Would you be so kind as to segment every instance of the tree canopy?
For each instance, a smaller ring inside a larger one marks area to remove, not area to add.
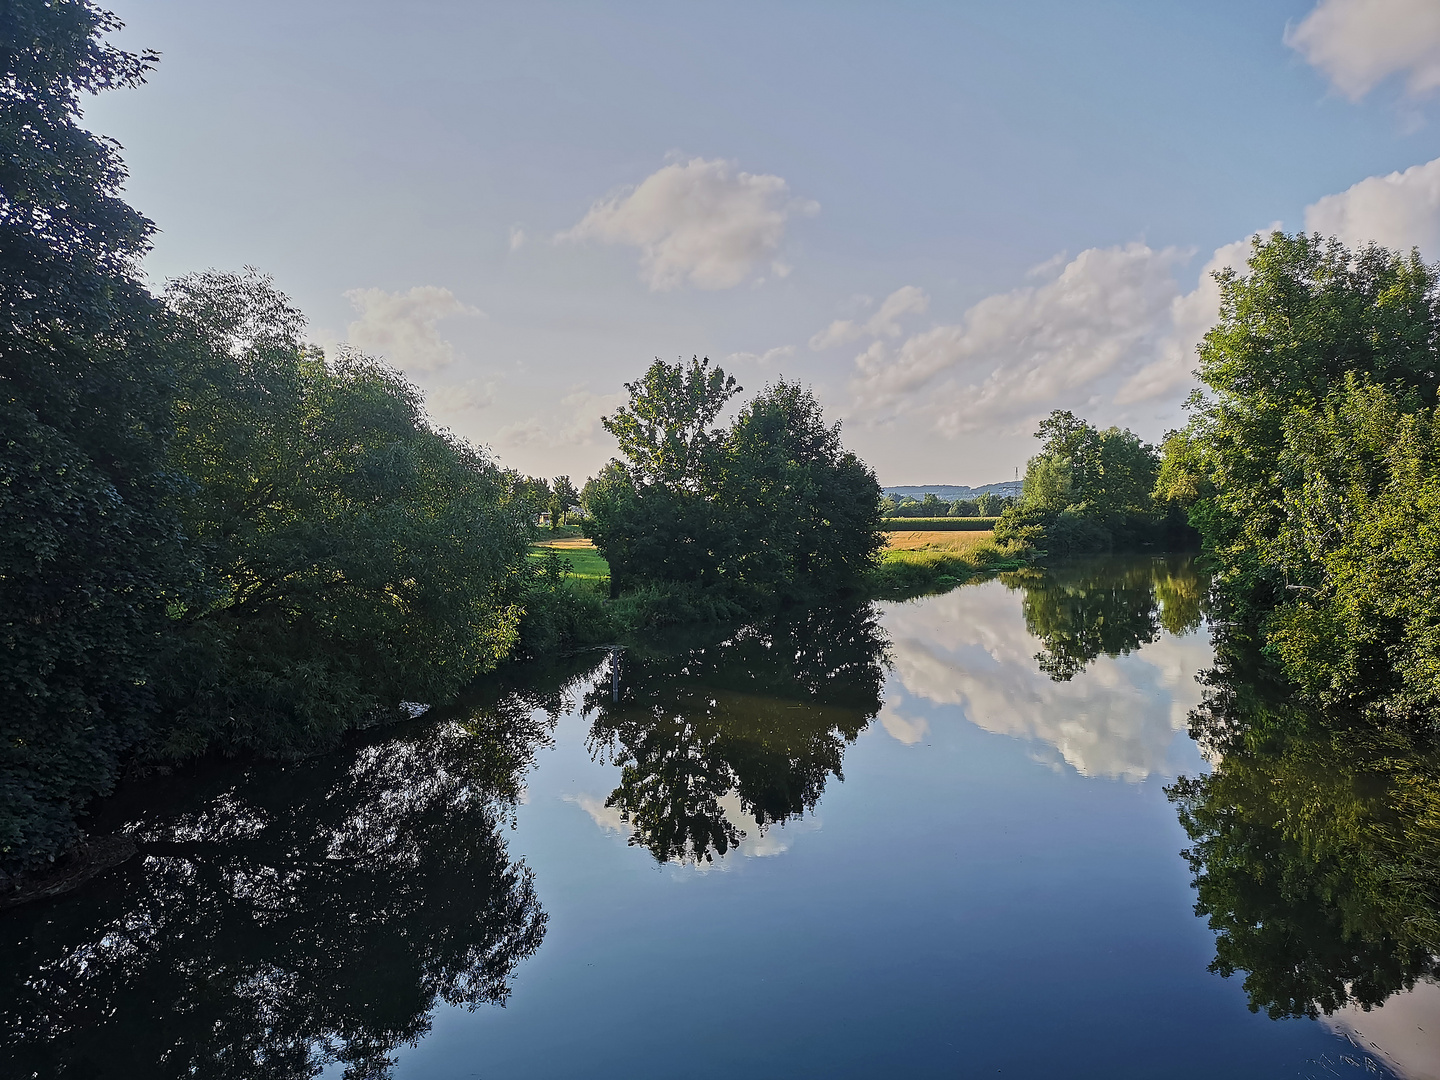
[[[782,379],[764,388],[725,429],[714,424],[725,406],[740,389],[733,378],[697,359],[686,365],[655,361],[643,379],[626,385],[632,400],[605,421],[625,458],[612,461],[582,492],[588,533],[610,565],[613,593],[647,582],[723,591],[743,603],[761,605],[774,598],[833,592],[854,584],[879,551],[879,487],[872,471],[841,444],[839,424],[826,426],[821,408],[808,390]]]

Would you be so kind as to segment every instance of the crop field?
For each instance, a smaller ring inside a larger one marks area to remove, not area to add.
[[[885,531],[965,531],[988,532],[992,531],[998,519],[994,517],[977,517],[973,518],[955,517],[929,518],[910,518],[892,517],[882,519],[881,529]]]
[[[536,545],[530,552],[531,558],[540,558],[546,549],[554,549],[563,559],[571,564],[571,576],[577,579],[599,580],[608,579],[610,572],[608,564],[595,550],[590,540],[580,537],[574,537],[550,541]]]
[[[890,551],[931,551],[955,553],[962,553],[993,542],[993,531],[953,531],[915,530],[911,531],[892,531],[886,533],[886,549]]]

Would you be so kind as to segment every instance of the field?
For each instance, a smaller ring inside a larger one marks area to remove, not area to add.
[[[582,537],[570,537],[542,543],[535,546],[530,553],[532,558],[540,558],[546,548],[556,550],[562,558],[570,563],[572,576],[577,579],[599,580],[608,579],[610,571],[608,564],[595,550],[591,541]]]
[[[993,542],[993,531],[954,531],[917,530],[913,531],[891,531],[886,533],[886,550],[891,551],[928,551],[962,553]]]
[[[967,531],[988,532],[992,531],[998,519],[993,517],[981,517],[903,518],[894,517],[882,519],[881,529],[887,531]]]

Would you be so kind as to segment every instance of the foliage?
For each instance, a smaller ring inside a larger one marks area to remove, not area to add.
[[[343,731],[397,713],[400,701],[441,701],[502,659],[515,641],[531,507],[511,494],[511,482],[482,454],[425,424],[419,391],[376,362],[346,352],[329,361],[301,343],[302,318],[265,278],[210,272],[173,283],[167,299],[191,335],[182,372],[173,462],[195,484],[183,504],[184,523],[207,562],[199,597],[175,614],[182,630],[164,688],[164,726],[154,752],[165,757],[187,757],[213,746],[285,754],[327,746]]]
[[[1216,565],[1232,617],[1260,630],[1295,682],[1314,700],[1370,704],[1381,712],[1431,710],[1440,702],[1440,614],[1434,578],[1439,540],[1435,528],[1440,473],[1433,433],[1440,360],[1440,270],[1376,246],[1352,252],[1334,240],[1278,233],[1254,243],[1246,275],[1221,275],[1222,318],[1202,343],[1200,373],[1210,391],[1193,399],[1191,424],[1168,440],[1156,494],[1185,509]]]
[[[996,527],[996,541],[1017,543],[1060,554],[1100,551],[1149,545],[1156,539],[1157,529],[1151,496],[1159,466],[1159,453],[1132,433],[1114,427],[1101,431],[1067,411],[1055,410],[1041,424],[1036,434],[1042,441],[1041,452],[1028,462],[1021,501],[1005,511]]]
[[[960,499],[948,502],[931,493],[926,493],[920,501],[906,495],[888,496],[881,500],[882,513],[888,517],[905,518],[915,517],[926,518],[993,518],[1015,503],[1016,499],[991,492],[984,492],[975,499]]]
[[[959,531],[984,532],[993,530],[999,519],[991,517],[963,517],[961,518],[890,518],[882,519],[880,529],[885,532],[908,531]]]
[[[554,477],[550,487],[550,498],[549,507],[551,532],[556,532],[565,525],[567,512],[580,506],[579,492],[575,488],[568,475]]]
[[[587,533],[610,566],[612,597],[646,584],[720,592],[752,611],[775,599],[831,593],[858,583],[879,549],[879,488],[872,471],[841,445],[839,426],[825,426],[819,405],[808,391],[782,380],[766,388],[742,409],[728,429],[712,426],[726,404],[740,389],[731,377],[699,360],[673,366],[657,360],[642,379],[626,385],[631,401],[603,423],[617,438],[625,461],[612,461],[582,491]]]
[[[585,697],[586,712],[594,714],[589,740],[593,749],[621,767],[621,782],[607,800],[633,829],[630,843],[648,848],[658,861],[712,861],[740,844],[752,826],[762,836],[769,827],[813,811],[831,775],[841,778],[844,752],[879,711],[885,666],[885,642],[871,605],[801,607],[738,631],[726,640],[667,656],[626,653],[619,700],[613,699],[609,672],[602,673]]]
[[[16,0],[0,8],[0,213],[0,520],[0,771],[0,873],[52,859],[76,838],[74,816],[93,796],[111,788],[121,757],[143,740],[153,707],[152,662],[168,599],[184,588],[192,568],[168,502],[177,485],[164,460],[171,422],[171,357],[159,308],[137,281],[137,261],[147,249],[153,226],[118,197],[126,174],[114,144],[88,133],[79,122],[82,96],[142,83],[155,55],[127,53],[103,41],[120,21],[80,0]]]

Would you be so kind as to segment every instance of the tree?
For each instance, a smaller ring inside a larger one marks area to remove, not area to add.
[[[580,505],[579,494],[574,487],[568,475],[556,476],[551,485],[551,496],[550,503],[552,532],[565,523],[565,517],[568,512]]]
[[[1041,452],[1028,462],[1020,504],[1006,509],[996,529],[996,540],[1015,541],[1046,548],[1059,554],[1144,545],[1154,539],[1156,520],[1151,496],[1159,466],[1159,453],[1131,432],[1114,427],[1101,431],[1067,411],[1056,410],[1040,424],[1036,436],[1042,440]]]
[[[194,483],[182,506],[185,528],[207,559],[202,593],[173,614],[180,633],[163,682],[164,729],[152,753],[182,759],[215,745],[288,755],[330,745],[342,731],[398,716],[401,701],[441,702],[506,656],[515,639],[533,508],[485,455],[425,424],[420,392],[377,361],[345,351],[330,359],[302,343],[303,318],[266,277],[208,272],[172,283],[167,301],[189,336],[181,377],[172,465]]]
[[[1217,567],[1229,618],[1244,623],[1271,645],[1302,692],[1318,702],[1348,702],[1350,707],[1371,709],[1377,718],[1426,713],[1440,701],[1440,608],[1429,572],[1440,553],[1433,526],[1440,499],[1440,465],[1433,433],[1440,377],[1440,269],[1373,245],[1356,251],[1317,236],[1275,234],[1254,242],[1246,272],[1222,274],[1220,320],[1200,345],[1200,374],[1208,389],[1192,398],[1188,428],[1168,438],[1156,494],[1187,513]]]
[[[808,390],[782,379],[766,388],[742,409],[729,432],[724,478],[718,497],[729,542],[724,570],[731,581],[773,595],[814,594],[853,586],[883,545],[879,513],[880,488],[872,470],[842,445],[840,423],[826,426],[820,405]]]
[[[51,860],[76,838],[75,817],[94,796],[111,788],[121,757],[144,740],[153,704],[152,662],[166,627],[165,606],[188,589],[192,565],[170,504],[179,484],[165,460],[171,427],[172,361],[163,312],[138,281],[138,259],[146,252],[153,225],[118,196],[126,175],[117,146],[80,126],[81,96],[142,83],[156,56],[124,52],[103,39],[120,21],[83,0],[15,0],[0,9],[0,211],[0,539],[0,793],[0,874]]]
[[[826,426],[819,404],[807,390],[782,380],[768,387],[744,407],[728,429],[711,426],[739,386],[720,370],[693,359],[688,368],[656,361],[644,379],[626,385],[632,401],[603,423],[616,435],[627,461],[614,461],[585,488],[586,529],[611,567],[612,595],[644,581],[723,592],[742,604],[762,607],[778,598],[846,588],[868,567],[880,545],[880,489],[871,470],[841,446],[839,425]]]

